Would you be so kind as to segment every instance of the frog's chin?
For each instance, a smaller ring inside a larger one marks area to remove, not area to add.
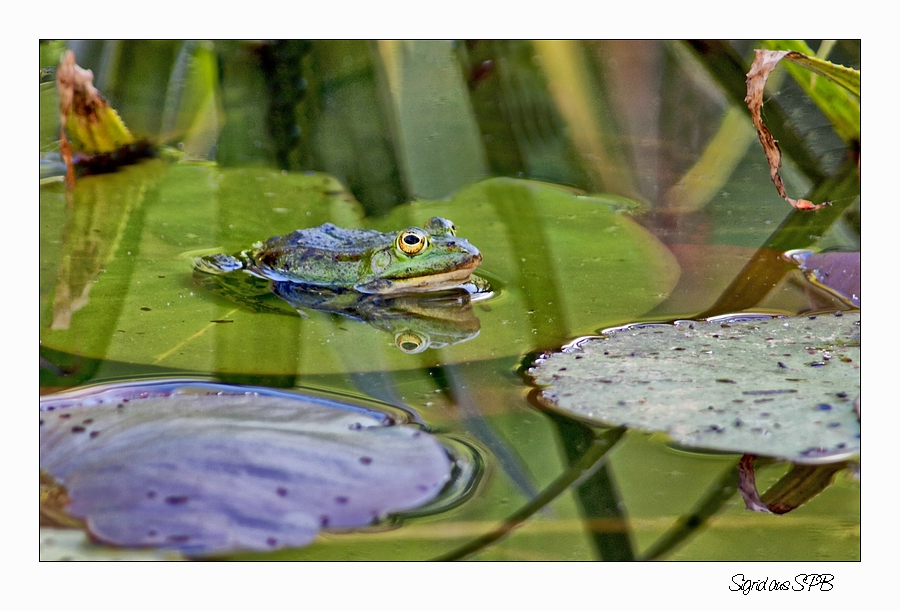
[[[362,293],[383,295],[390,294],[418,293],[450,289],[461,285],[469,280],[476,265],[422,277],[410,278],[380,278],[364,283],[359,283],[354,286],[355,290]]]

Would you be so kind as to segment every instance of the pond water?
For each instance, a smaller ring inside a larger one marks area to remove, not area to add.
[[[81,177],[71,191],[49,169],[40,189],[41,397],[97,385],[175,379],[286,391],[290,397],[332,397],[341,404],[402,414],[445,446],[455,468],[443,494],[377,517],[367,526],[322,529],[310,544],[222,554],[228,558],[561,560],[565,559],[844,560],[860,558],[860,488],[857,463],[841,468],[808,502],[781,516],[747,510],[737,486],[740,456],[676,446],[664,434],[591,426],[546,407],[525,372],[540,354],[612,327],[750,312],[786,316],[856,309],[853,302],[814,282],[782,253],[794,249],[859,251],[859,178],[827,121],[787,77],[765,106],[780,109],[801,147],[786,144],[785,183],[794,196],[817,194],[835,205],[801,218],[777,195],[750,119],[724,83],[716,46],[672,42],[379,42],[212,43],[94,41],[71,43],[81,66],[95,70],[95,82],[134,133],[177,146],[174,151],[109,174]],[[482,253],[478,290],[441,296],[315,296],[238,272],[226,277],[193,271],[195,258],[215,253],[239,253],[260,240],[323,224],[390,231],[421,225],[434,216],[446,218]],[[50,159],[56,147],[55,92],[42,84],[41,147]],[[790,462],[758,461],[755,481],[761,493],[791,470]],[[80,542],[61,549],[46,547],[45,557],[116,552],[99,544]],[[859,67],[859,44],[841,43],[833,50],[839,62]],[[54,63],[61,46],[42,44],[42,65]],[[747,60],[752,44],[721,47]],[[41,463],[60,442],[47,439]]]

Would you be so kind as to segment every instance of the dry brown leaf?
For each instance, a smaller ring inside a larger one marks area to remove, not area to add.
[[[761,113],[765,85],[769,75],[783,57],[791,55],[802,55],[795,52],[782,51],[756,50],[756,55],[750,70],[747,75],[747,95],[745,100],[751,113],[751,117],[768,160],[771,178],[780,195],[795,208],[802,210],[816,210],[832,203],[828,202],[817,204],[804,199],[795,200],[787,196],[779,171],[781,166],[781,152],[777,142],[762,120]]]
[[[98,90],[93,85],[93,73],[78,66],[73,52],[69,49],[63,56],[57,71],[57,86],[60,104],[60,151],[67,168],[66,182],[72,187],[75,179],[73,156],[73,149],[90,156],[114,153],[124,147],[133,144],[135,140],[114,109],[110,107]]]

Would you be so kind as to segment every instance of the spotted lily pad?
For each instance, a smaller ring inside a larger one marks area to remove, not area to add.
[[[739,322],[720,319],[676,324],[627,327],[608,332],[607,336],[582,340],[567,349],[541,359],[528,371],[537,384],[544,386],[542,400],[571,415],[593,423],[667,432],[677,443],[703,448],[784,458],[799,463],[831,462],[852,456],[860,450],[860,425],[852,404],[860,389],[860,321],[859,312],[794,318],[773,318]]]
[[[219,554],[237,550],[266,550],[307,545],[323,527],[343,529],[366,526],[396,512],[408,511],[432,501],[451,481],[455,463],[436,438],[385,413],[317,397],[261,389],[172,381],[101,387],[41,399],[40,466],[67,489],[71,501],[67,509],[72,516],[84,519],[92,538],[116,546],[175,548],[188,555]]]

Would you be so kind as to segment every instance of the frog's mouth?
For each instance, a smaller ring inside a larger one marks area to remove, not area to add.
[[[431,275],[411,278],[379,278],[368,282],[355,285],[354,289],[362,293],[375,294],[390,294],[415,293],[448,289],[458,286],[469,280],[473,271],[481,262],[481,256],[473,258],[470,263],[452,270]]]

